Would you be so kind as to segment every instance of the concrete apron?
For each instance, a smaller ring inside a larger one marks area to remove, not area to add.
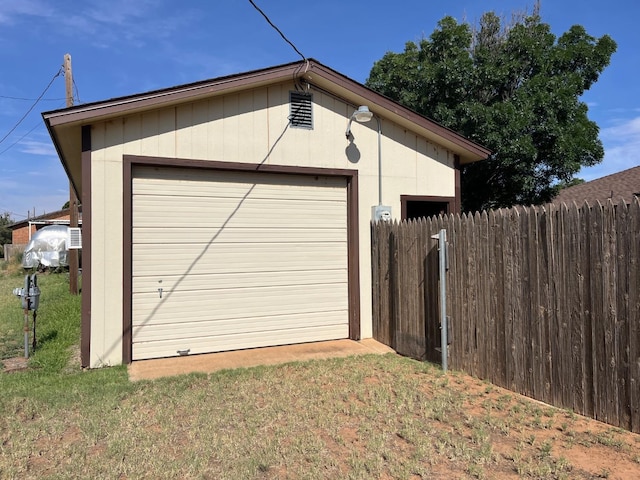
[[[178,357],[134,361],[128,367],[129,380],[133,381],[153,379],[196,372],[203,373],[209,373],[225,369],[243,368],[264,365],[270,365],[301,361],[342,357],[367,354],[383,354],[395,352],[391,348],[373,339],[364,339],[360,341],[346,340],[339,340],[261,348]]]

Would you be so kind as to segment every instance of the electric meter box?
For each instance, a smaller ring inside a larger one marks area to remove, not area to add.
[[[16,288],[13,290],[13,294],[21,298],[22,308],[35,311],[39,308],[40,290],[37,284],[37,278],[36,273],[32,275],[26,275],[24,288]]]
[[[391,206],[379,205],[375,205],[377,206],[372,206],[372,221],[376,222],[381,221],[392,221],[392,211]]]

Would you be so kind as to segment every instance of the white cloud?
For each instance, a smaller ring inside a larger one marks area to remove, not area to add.
[[[82,34],[91,37],[90,41],[95,45],[101,48],[109,48],[118,43],[123,43],[130,47],[141,47],[153,44],[158,39],[162,39],[172,36],[177,30],[189,28],[190,23],[197,18],[195,13],[187,9],[174,10],[169,13],[162,11],[162,4],[155,1],[145,0],[114,0],[107,2],[100,0],[84,1],[84,9],[73,15],[58,13],[56,20],[67,31],[73,31],[75,35]]]
[[[605,151],[604,160],[598,165],[581,170],[578,176],[588,181],[594,179],[634,167],[640,165],[640,117],[636,117],[629,119],[616,121],[614,125],[601,129],[600,135]]]
[[[3,169],[0,174],[0,207],[17,214],[13,217],[17,219],[24,217],[28,210],[32,215],[34,207],[37,214],[59,210],[68,198],[68,181],[63,169],[57,157],[35,155],[31,154],[17,159],[20,169]],[[34,142],[34,148],[46,148],[42,142]]]
[[[199,17],[193,9],[183,8],[176,9],[173,3],[159,2],[155,0],[112,0],[108,2],[101,0],[88,0],[75,4],[72,9],[67,10],[63,5],[42,0],[0,0],[0,25],[5,24],[11,25],[30,19],[27,17],[38,17],[46,21],[60,35],[79,37],[86,37],[86,41],[100,48],[112,48],[116,44],[123,44],[129,47],[141,47],[150,45],[159,39],[163,39],[173,36],[179,29],[186,29]],[[165,5],[171,6],[171,11],[165,10]]]
[[[0,5],[0,24],[14,24],[18,18],[24,16],[49,17],[54,16],[54,10],[49,3],[39,0],[4,0]]]
[[[23,153],[37,155],[49,156],[53,156],[57,158],[57,153],[52,143],[50,142],[43,142],[30,140],[20,142],[20,151]]]
[[[608,140],[627,141],[630,139],[640,139],[640,116],[629,120],[617,121],[616,125],[601,129],[601,137],[603,141]]]

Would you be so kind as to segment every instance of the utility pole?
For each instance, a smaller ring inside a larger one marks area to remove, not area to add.
[[[68,249],[69,277],[70,281],[69,288],[72,295],[78,295],[78,281],[79,259],[78,249]],[[66,106],[70,107],[74,105],[73,94],[73,78],[72,73],[71,58],[70,54],[64,54],[64,71],[66,99]],[[73,185],[70,180],[69,187],[69,191],[70,227],[78,227],[78,199]]]

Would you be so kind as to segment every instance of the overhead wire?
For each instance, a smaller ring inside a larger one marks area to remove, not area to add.
[[[262,10],[255,4],[253,0],[248,0],[251,4],[264,18],[268,22],[270,26],[274,28],[280,35],[294,50],[302,59],[305,62],[298,67],[297,67],[293,74],[293,78],[296,90],[299,91],[304,91],[304,87],[299,80],[300,74],[304,65],[305,74],[309,67],[309,61],[300,51],[284,34],[270,19],[263,10]]]
[[[13,143],[0,152],[0,156],[2,155],[13,147],[20,142],[27,136],[31,133],[38,127],[43,125],[42,121],[38,121],[33,127]]]
[[[1,151],[0,152],[0,156],[1,156],[9,150],[19,143],[26,137],[32,133],[35,129],[39,127],[44,126],[42,120],[40,120],[24,134],[10,145]],[[65,103],[63,103],[56,108],[60,108],[65,105],[64,104]],[[56,99],[59,100],[67,100],[63,98],[59,98],[61,99]]]
[[[38,99],[30,98],[19,97],[0,95],[0,99],[18,100],[23,101],[34,101]],[[57,101],[64,100],[64,98],[43,98],[39,101]]]
[[[78,88],[74,77],[72,80],[74,89],[75,91],[75,96],[78,104],[82,103],[80,99]]]
[[[49,89],[53,83],[55,79],[63,73],[63,68],[61,67],[57,73],[53,77],[48,84],[44,90],[27,111],[9,131],[0,140],[1,145],[8,137],[24,120],[40,101]]]
[[[253,0],[248,0],[251,4],[265,19],[280,35],[294,50],[301,57],[304,61],[308,60],[306,58],[298,49],[282,32],[269,18],[254,2]]]
[[[6,210],[0,210],[4,213],[7,213],[11,215],[12,217],[19,216],[24,218],[28,218],[28,216],[22,214],[18,214],[18,213]]]

